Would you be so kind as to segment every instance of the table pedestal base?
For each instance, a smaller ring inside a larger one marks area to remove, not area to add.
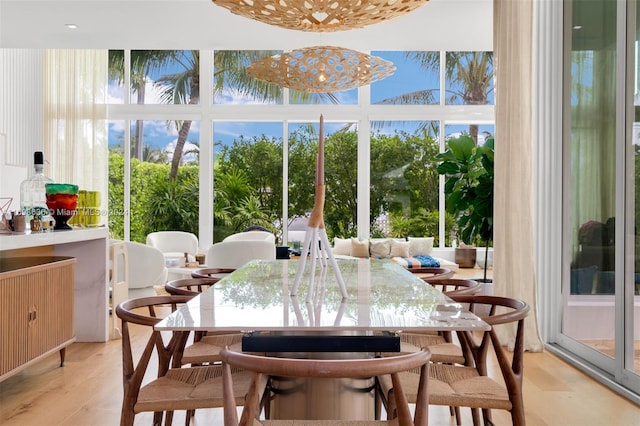
[[[273,396],[270,407],[270,414],[272,419],[348,420],[373,420],[375,411],[374,398],[375,378],[351,379],[318,379],[286,378],[272,378]]]

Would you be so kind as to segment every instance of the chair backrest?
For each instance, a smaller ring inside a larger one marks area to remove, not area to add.
[[[192,271],[191,276],[193,278],[217,278],[221,279],[236,270],[232,268],[201,268]]]
[[[410,271],[415,274],[420,274],[422,279],[426,282],[433,280],[442,279],[447,279],[453,277],[455,271],[447,268],[439,267],[422,267],[418,268],[411,268]]]
[[[165,265],[165,259],[161,252],[156,248],[143,244],[135,242],[126,242],[127,255],[128,259],[128,288],[130,289],[151,287],[159,285],[164,285],[166,282],[168,271]]]
[[[479,293],[481,289],[480,283],[477,281],[469,279],[462,279],[448,278],[450,279],[445,279],[423,280],[432,286],[440,289],[445,294],[451,297],[457,295],[465,295],[463,294],[471,295]]]
[[[275,236],[273,233],[265,231],[247,231],[230,235],[226,237],[223,241],[227,242],[230,241],[268,241],[275,244]]]
[[[146,240],[146,244],[156,248],[166,255],[175,256],[184,256],[185,252],[194,257],[198,250],[199,244],[198,237],[192,233],[181,231],[157,231],[147,235]]]
[[[173,334],[168,343],[164,342],[161,332],[153,328],[162,318],[175,310],[178,304],[186,303],[193,296],[154,296],[127,300],[117,305],[115,310],[116,314],[122,321],[122,345],[124,392],[123,404],[134,404],[136,400],[151,357],[155,349],[158,359],[158,377],[165,375],[169,368],[172,356],[183,348],[188,335]],[[150,331],[149,338],[138,360],[134,362],[129,324],[135,324],[149,327]]]
[[[170,281],[165,284],[165,290],[172,295],[182,295],[195,296],[212,286],[222,278],[213,277],[211,278],[201,278],[179,279]]]
[[[423,426],[428,425],[428,367],[431,354],[428,349],[422,350],[402,355],[382,358],[325,360],[313,359],[297,359],[263,356],[237,352],[223,349],[220,354],[223,364],[223,384],[225,396],[224,414],[225,426],[238,425],[237,410],[232,396],[233,386],[231,371],[232,367],[254,372],[254,376],[242,413],[241,424],[254,424],[250,421],[256,416],[260,402],[259,389],[261,375],[272,376],[312,378],[358,378],[390,375],[394,386],[395,412],[400,426],[418,425]],[[402,388],[399,372],[420,369],[420,384],[418,389],[415,414],[412,420],[408,402]]]
[[[276,259],[276,247],[274,242],[263,240],[234,240],[230,241],[225,241],[214,244],[208,249],[205,262],[208,268],[217,268],[236,269],[242,266],[250,260],[259,259],[271,260]]]
[[[484,321],[491,325],[491,330],[483,332],[479,339],[472,331],[459,332],[458,335],[464,348],[470,352],[481,375],[487,375],[488,371],[487,364],[487,355],[490,343],[493,348],[504,379],[510,394],[513,395],[522,394],[522,381],[524,350],[524,322],[530,309],[529,305],[521,300],[506,297],[482,295],[455,295],[451,298],[460,303],[467,304],[470,311],[477,313]],[[510,360],[501,343],[496,330],[496,326],[515,324],[515,339],[514,348]]]

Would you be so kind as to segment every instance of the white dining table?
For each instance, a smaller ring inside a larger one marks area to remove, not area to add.
[[[388,260],[366,259],[338,259],[337,263],[347,290],[347,298],[342,297],[332,266],[320,267],[317,263],[313,272],[307,267],[301,281],[297,296],[290,296],[299,260],[253,260],[239,268],[155,325],[156,330],[185,331],[227,331],[234,332],[269,331],[428,331],[487,330],[489,325],[457,303],[404,268]]]
[[[389,352],[387,345],[397,343],[397,352],[400,344],[397,332],[488,330],[490,326],[467,309],[401,266],[388,260],[366,259],[337,259],[337,266],[346,288],[347,297],[342,297],[336,272],[330,264],[308,262],[295,297],[291,295],[299,260],[253,260],[236,270],[156,324],[155,329],[163,331],[223,331],[244,333],[243,350],[256,351],[255,345],[276,343],[263,351],[278,356],[307,356],[323,358],[366,357],[382,352]],[[373,392],[363,392],[370,384],[319,383],[316,379],[313,384],[296,382],[295,387],[304,392],[281,391],[282,395],[271,407],[271,417],[286,418],[359,418],[373,415]],[[315,348],[309,350],[299,347],[306,342],[314,342]],[[341,339],[345,339],[344,345],[335,343]],[[292,386],[292,382],[284,382],[283,386]],[[380,342],[380,350],[376,349],[376,342]]]

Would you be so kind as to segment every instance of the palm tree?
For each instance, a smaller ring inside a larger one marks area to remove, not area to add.
[[[147,78],[150,73],[156,70],[162,69],[173,57],[175,51],[159,50],[133,50],[130,55],[131,65],[131,71],[130,75],[131,85],[137,96],[136,100],[137,104],[145,104],[145,99]],[[125,75],[125,56],[123,50],[110,50],[108,70],[110,79],[115,80],[122,85]],[[133,151],[136,159],[143,160],[143,120],[137,120],[134,135],[134,147]]]
[[[278,51],[236,51],[226,50],[214,52],[214,59],[215,70],[214,75],[214,94],[220,94],[224,88],[232,87],[242,94],[251,96],[261,101],[278,100],[282,95],[282,87],[251,77],[245,69],[249,64],[260,59],[274,55]],[[182,72],[166,75],[158,79],[155,84],[162,89],[161,100],[166,103],[197,104],[200,100],[199,73],[199,51],[177,51],[172,58],[184,68]],[[176,178],[191,124],[190,119],[174,123],[179,130],[171,166],[170,179]],[[297,100],[321,100],[326,98],[335,103],[338,99],[332,94],[314,94],[303,92],[291,93],[292,99]]]
[[[143,149],[142,157],[142,161],[152,163],[156,163],[165,164],[168,158],[166,153],[159,149],[153,147],[149,144],[144,144]]]
[[[450,82],[450,88],[446,89],[447,97],[446,104],[486,105],[490,94],[493,90],[492,80],[494,75],[493,64],[493,52],[447,52],[445,72],[447,81]],[[436,99],[434,94],[437,89],[428,89],[400,95],[381,101],[380,104],[416,104],[433,103]],[[439,72],[440,66],[440,57],[439,52],[411,51],[406,52],[405,56],[418,62],[421,69]],[[471,124],[469,128],[469,134],[477,143],[478,133],[478,125]]]

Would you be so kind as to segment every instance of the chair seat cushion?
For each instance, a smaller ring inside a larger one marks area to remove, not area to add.
[[[170,369],[165,376],[159,378],[143,386],[140,390],[134,409],[135,413],[153,411],[182,410],[192,410],[202,408],[223,407],[222,380],[222,368],[217,365],[212,366]],[[240,370],[234,370],[234,391],[237,405],[243,405],[244,397],[252,376],[251,373]]]
[[[480,376],[474,368],[457,365],[437,364],[430,364],[429,403],[433,405],[450,406],[460,406],[478,408],[486,408],[510,410],[512,406],[505,387],[488,376]],[[405,392],[409,401],[415,401],[417,388],[419,380],[419,374],[413,371],[400,373],[400,378]],[[380,387],[386,396],[392,387],[390,377],[383,376],[379,378]]]
[[[423,347],[428,348],[432,354],[431,361],[434,362],[451,363],[464,364],[465,360],[461,347],[454,343],[447,342],[443,336],[439,334],[415,333],[403,333],[400,333],[401,344],[400,349],[400,353],[406,353],[419,351]]]
[[[229,346],[231,350],[241,351],[242,333],[231,333],[233,334],[206,335],[199,341],[187,346],[184,350],[182,358],[182,364],[193,364],[212,363],[220,361],[219,353],[222,348]]]

